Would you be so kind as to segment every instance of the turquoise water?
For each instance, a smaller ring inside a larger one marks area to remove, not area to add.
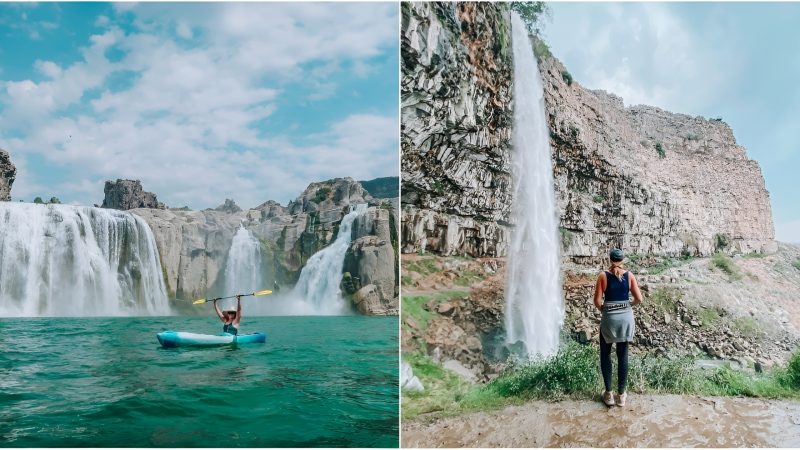
[[[266,331],[267,343],[236,347],[162,349],[154,334],[165,329],[215,334],[222,330],[217,317],[97,318],[50,318],[0,319],[0,447],[315,447],[319,446],[398,447],[398,318],[349,316],[345,317],[244,317],[242,332]]]

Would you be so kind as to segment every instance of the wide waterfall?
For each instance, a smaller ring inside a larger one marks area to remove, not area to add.
[[[367,208],[366,204],[351,206],[351,211],[343,217],[340,223],[337,236],[332,244],[311,256],[302,270],[298,281],[294,289],[293,296],[310,305],[314,314],[327,315],[348,314],[349,309],[341,294],[340,285],[345,255],[351,241],[352,227],[356,218],[366,212]]]
[[[513,184],[512,231],[508,257],[505,320],[507,344],[512,347],[521,343],[527,356],[550,356],[558,350],[560,329],[565,315],[560,285],[559,244],[549,134],[545,113],[542,81],[525,25],[516,13],[512,13],[512,31],[514,70]]]
[[[170,313],[163,275],[154,236],[144,220],[130,213],[100,208],[0,202],[0,316],[90,316],[161,315]]]
[[[233,238],[226,262],[224,276],[224,283],[225,287],[223,295],[232,295],[240,293],[250,293],[265,289],[262,273],[263,273],[261,247],[259,242],[245,226],[241,226]]]

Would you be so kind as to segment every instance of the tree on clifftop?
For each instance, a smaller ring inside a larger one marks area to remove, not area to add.
[[[550,11],[549,7],[542,1],[535,2],[511,2],[511,9],[518,13],[525,24],[530,34],[533,34],[538,36],[541,30],[539,26],[541,22],[540,19],[542,15],[549,15]]]

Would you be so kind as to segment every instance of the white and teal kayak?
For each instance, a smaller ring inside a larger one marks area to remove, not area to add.
[[[169,348],[183,346],[210,346],[238,344],[265,343],[266,335],[260,331],[252,334],[236,335],[225,333],[214,335],[201,334],[188,332],[166,331],[157,333],[158,342],[164,347]]]

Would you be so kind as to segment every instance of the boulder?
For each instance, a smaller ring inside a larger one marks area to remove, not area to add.
[[[114,182],[110,181],[105,181],[104,194],[105,196],[101,207],[106,208],[122,210],[127,210],[141,208],[165,209],[165,205],[157,200],[156,195],[150,192],[143,191],[140,180],[128,180],[118,179]]]
[[[6,150],[0,149],[0,201],[11,201],[11,188],[15,180],[16,172],[16,168],[11,162],[9,153]]]

